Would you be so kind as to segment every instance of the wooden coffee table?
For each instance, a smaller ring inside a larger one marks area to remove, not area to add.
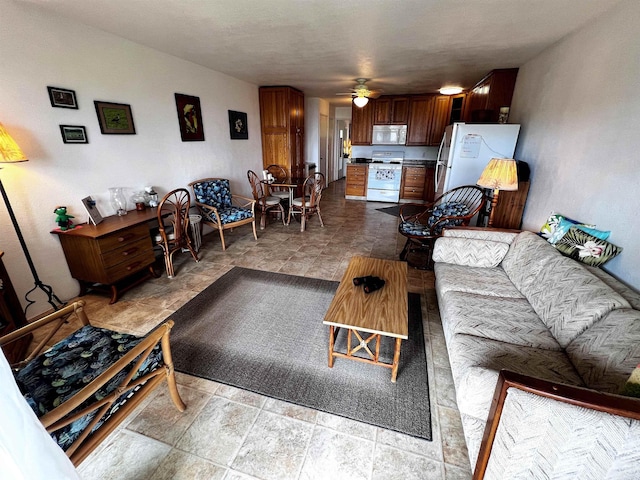
[[[329,345],[329,367],[332,369],[335,357],[345,358],[382,366],[392,369],[391,381],[396,382],[400,355],[401,341],[408,338],[408,317],[407,266],[406,262],[394,261],[355,256],[351,260],[322,323],[330,326]],[[362,285],[356,287],[353,283],[353,278],[369,275],[380,277],[386,282],[382,289],[366,294]],[[379,362],[379,356],[381,336],[395,337],[395,349],[392,363]],[[347,328],[347,353],[334,351],[335,340],[340,328]],[[354,356],[360,350],[366,351],[370,358]],[[375,340],[374,352],[368,345]],[[352,337],[356,344],[352,349]]]

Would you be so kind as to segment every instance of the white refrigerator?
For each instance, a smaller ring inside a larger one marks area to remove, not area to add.
[[[455,123],[447,127],[440,146],[436,163],[435,176],[436,196],[456,187],[466,185],[475,185],[491,158],[513,158],[520,128],[520,124],[473,124]]]

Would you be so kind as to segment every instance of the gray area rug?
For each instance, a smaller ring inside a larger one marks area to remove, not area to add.
[[[416,214],[425,210],[425,208],[423,205],[417,206],[412,205],[408,205],[404,207],[404,214],[405,218],[410,215]],[[375,210],[395,216],[399,216],[401,205],[395,205],[395,206],[380,208]]]
[[[223,383],[289,402],[418,437],[431,440],[431,429],[428,385],[420,299],[419,294],[409,294],[409,339],[403,341],[397,383],[391,383],[391,369],[337,357],[331,370],[328,366],[328,327],[321,323],[340,282],[280,274],[235,267],[170,316],[176,322],[171,334],[173,360],[177,371]],[[390,363],[393,350],[393,339],[383,338],[380,358]],[[338,336],[337,347],[346,350],[346,334],[343,328]]]

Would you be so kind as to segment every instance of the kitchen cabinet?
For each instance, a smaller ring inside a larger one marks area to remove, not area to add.
[[[0,336],[4,336],[17,329],[26,325],[27,321],[23,310],[5,267],[2,258],[5,253],[0,251]],[[23,359],[32,338],[30,334],[2,347],[2,349],[9,363],[14,363]]]
[[[287,173],[296,178],[304,176],[304,93],[290,86],[279,86],[277,87],[260,87],[259,92],[262,145],[263,155],[263,165],[265,169],[268,165],[277,164],[286,169]]]
[[[373,117],[374,106],[372,101],[371,101],[361,108],[356,106],[352,102],[351,145],[371,145],[372,139]]]
[[[445,128],[449,123],[451,114],[451,106],[452,100],[450,96],[446,95],[439,95],[434,97],[434,106],[431,123],[431,128],[427,145],[434,146],[439,146],[444,134]]]
[[[434,178],[435,168],[431,166],[403,166],[402,178],[400,190],[400,200],[403,200],[412,202],[433,201],[435,193],[434,188]]]
[[[345,195],[346,198],[355,197],[359,197],[366,198],[368,166],[365,164],[347,164]]]
[[[402,125],[407,124],[409,112],[409,98],[400,96],[383,96],[374,100],[374,119],[373,124],[377,125],[398,124]]]
[[[497,228],[520,229],[522,220],[523,213],[527,198],[530,184],[530,181],[518,182],[518,191],[500,191],[497,203],[493,217],[493,222],[492,227]]]
[[[515,68],[511,69],[500,69],[492,71],[476,84],[467,96],[467,103],[464,117],[466,122],[471,123],[497,123],[501,107],[510,107],[515,86],[518,69]]]
[[[406,145],[427,145],[430,140],[431,120],[433,115],[434,101],[435,97],[432,95],[416,96],[411,98],[409,106],[409,113],[407,133],[407,140]]]

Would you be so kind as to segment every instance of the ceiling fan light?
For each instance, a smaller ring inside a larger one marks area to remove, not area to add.
[[[439,92],[443,95],[453,95],[461,93],[464,90],[460,87],[444,87],[439,90]]]
[[[363,97],[358,96],[353,99],[353,102],[356,106],[360,108],[364,107],[368,103],[369,99],[367,97],[361,96]]]

